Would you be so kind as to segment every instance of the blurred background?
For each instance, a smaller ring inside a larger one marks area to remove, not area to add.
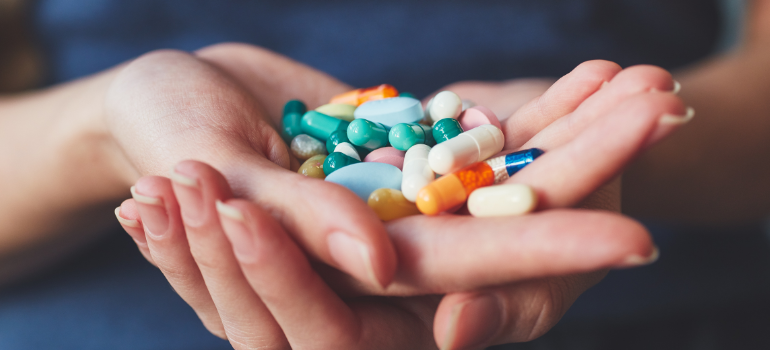
[[[327,72],[356,87],[387,83],[421,97],[448,83],[463,80],[497,80],[530,77],[559,77],[582,61],[599,58],[616,61],[622,65],[655,64],[676,72],[715,55],[732,51],[744,41],[745,0],[603,0],[481,1],[393,1],[383,4],[340,0],[275,2],[218,1],[0,0],[0,93],[9,94],[43,88],[95,73],[155,49],[172,48],[191,51],[217,42],[238,41],[264,46]],[[641,216],[662,252],[659,262],[649,267],[611,272],[605,280],[584,294],[550,333],[532,343],[498,346],[493,349],[770,349],[770,226],[766,220],[709,224],[697,224]],[[60,349],[228,349],[231,345],[207,333],[190,308],[171,289],[162,274],[144,260],[129,237],[117,226],[85,250],[42,272],[0,288],[0,349],[42,349],[54,344]]]

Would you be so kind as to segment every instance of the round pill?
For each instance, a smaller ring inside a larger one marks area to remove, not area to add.
[[[405,154],[406,152],[398,150],[393,147],[384,147],[373,151],[365,157],[364,162],[375,162],[389,164],[395,166],[400,169],[402,169],[404,164]]]
[[[384,125],[364,119],[356,119],[347,126],[347,136],[352,144],[371,150],[387,146],[388,144],[388,131]]]
[[[519,184],[506,184],[476,189],[471,193],[468,202],[468,208],[471,214],[476,217],[494,217],[523,215],[532,211],[537,207],[537,196],[530,186]]]
[[[466,110],[459,116],[458,120],[464,130],[471,130],[481,125],[490,124],[502,129],[501,123],[496,115],[488,108],[481,106],[476,106]]]
[[[338,152],[334,152],[329,155],[326,158],[323,165],[323,169],[324,173],[327,177],[331,174],[343,168],[353,164],[359,163],[361,161],[347,155],[343,153]]]
[[[354,119],[354,112],[357,107],[349,104],[339,103],[333,104],[327,104],[319,107],[314,110],[318,112],[336,118],[350,122]]]
[[[333,182],[344,186],[352,191],[363,200],[367,202],[371,193],[378,189],[383,188],[400,189],[402,175],[400,170],[393,165],[381,163],[370,162],[368,163],[358,163],[346,166],[334,172],[326,177],[326,181]]]
[[[310,158],[303,163],[299,169],[298,173],[305,176],[310,177],[321,179],[324,179],[326,176],[323,171],[323,167],[326,156],[324,155],[317,155]]]
[[[292,139],[290,147],[293,155],[301,160],[306,160],[317,155],[326,155],[327,151],[325,145],[316,139],[305,134],[300,134]]]
[[[431,119],[434,123],[445,118],[451,118],[456,119],[462,111],[462,102],[459,96],[453,92],[449,91],[442,91],[435,96],[430,106],[430,113]]]
[[[386,128],[390,128],[400,123],[416,123],[423,118],[423,112],[421,102],[417,99],[405,97],[394,97],[385,99],[367,102],[361,105],[355,110],[355,119],[364,119],[384,125]]]
[[[368,199],[368,204],[382,221],[388,221],[414,215],[419,215],[420,211],[414,203],[408,201],[399,190],[384,188],[380,188],[371,193]]]
[[[435,123],[431,131],[434,141],[439,144],[443,142],[447,141],[463,133],[465,129],[461,126],[460,122],[455,119],[451,118],[445,118]]]

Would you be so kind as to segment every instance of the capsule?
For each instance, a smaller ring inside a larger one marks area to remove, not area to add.
[[[434,144],[431,128],[417,123],[402,123],[394,126],[390,131],[388,137],[390,144],[395,148],[401,151],[406,151],[416,144],[426,144],[430,146]]]
[[[327,104],[319,107],[314,110],[318,112],[332,117],[350,122],[354,119],[354,112],[357,107],[349,104],[339,103],[333,104]]]
[[[309,177],[321,179],[324,179],[326,176],[323,170],[324,160],[325,162],[326,155],[316,155],[306,160],[301,166],[298,171],[299,174]]]
[[[439,144],[454,138],[464,132],[463,128],[458,120],[451,118],[445,118],[435,123],[431,131],[434,140]]]
[[[387,98],[396,97],[399,95],[397,89],[390,85],[386,84],[372,87],[353,90],[333,97],[330,102],[333,104],[342,103],[357,106],[369,101],[378,100]]]
[[[356,119],[347,126],[347,136],[351,143],[369,150],[374,150],[388,145],[388,130],[384,125],[364,119]]]
[[[287,144],[291,142],[293,138],[302,133],[301,124],[302,117],[306,111],[306,107],[304,103],[298,100],[289,100],[284,106],[282,121],[282,125],[281,136]]]
[[[412,98],[416,99],[416,96],[413,94],[409,92],[401,92],[400,94],[399,92],[399,97],[405,97]]]
[[[368,204],[374,211],[382,221],[388,221],[414,215],[419,215],[420,212],[414,203],[407,200],[400,191],[394,189],[382,188],[371,193],[368,199]]]
[[[484,188],[480,188],[472,192],[468,199],[468,209],[471,214],[476,217],[493,217],[516,216],[525,214],[534,210],[537,205],[537,196],[531,187],[523,184],[503,184]]]
[[[327,153],[324,144],[312,137],[305,134],[299,134],[291,142],[290,148],[294,156],[301,160],[306,160],[317,155],[326,155]]]
[[[429,146],[423,144],[419,144],[412,147],[406,152],[403,168],[403,176],[401,190],[405,198],[414,203],[420,190],[435,180],[435,174],[430,167],[428,161],[428,157],[430,150]]]
[[[308,111],[303,116],[301,120],[301,128],[302,132],[325,142],[334,131],[347,128],[348,122],[314,111]]]
[[[357,161],[361,161],[361,157],[356,148],[351,144],[347,142],[342,142],[336,146],[333,152],[342,153],[348,156],[357,160]]]
[[[437,145],[431,149],[429,156],[429,163],[434,172],[441,174],[446,174],[454,171],[473,163],[485,160],[501,151],[504,145],[504,137],[500,129],[491,125],[483,125],[469,131],[464,132],[452,139]]]
[[[430,103],[429,114],[433,123],[445,118],[451,118],[456,119],[462,111],[462,101],[458,95],[450,91],[442,91],[435,96]]]
[[[426,186],[418,193],[416,203],[421,212],[427,215],[435,215],[462,204],[474,190],[502,182],[532,162],[545,152],[535,148],[498,157],[482,162],[476,163],[440,178]]]
[[[334,152],[329,155],[326,158],[323,165],[323,171],[326,176],[328,176],[337,170],[349,165],[353,164],[360,163],[360,161],[347,155],[343,153],[338,152]]]

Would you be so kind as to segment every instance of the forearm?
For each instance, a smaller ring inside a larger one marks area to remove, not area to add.
[[[52,255],[59,255],[90,239],[107,225],[112,225],[109,212],[121,198],[129,197],[126,184],[136,177],[112,139],[103,120],[103,97],[116,71],[110,72],[42,91],[0,98],[0,202],[0,280],[12,273]]]

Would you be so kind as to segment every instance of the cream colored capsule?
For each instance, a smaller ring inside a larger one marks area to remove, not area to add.
[[[319,107],[314,110],[318,112],[332,117],[350,122],[354,121],[354,112],[357,107],[349,104],[338,103],[333,104],[327,104]]]
[[[534,210],[537,205],[537,196],[533,190],[529,186],[521,184],[507,184],[476,189],[471,194],[467,202],[470,213],[476,217],[492,217],[515,216],[526,214]]]
[[[462,111],[462,101],[458,95],[450,91],[442,91],[435,96],[429,103],[429,114],[433,123],[445,118],[451,118],[456,119]]]
[[[430,183],[435,179],[435,174],[430,167],[428,160],[428,156],[431,148],[424,144],[418,144],[413,146],[406,152],[404,160],[403,171],[402,185],[401,189],[404,197],[411,202],[415,202],[419,191]]]

